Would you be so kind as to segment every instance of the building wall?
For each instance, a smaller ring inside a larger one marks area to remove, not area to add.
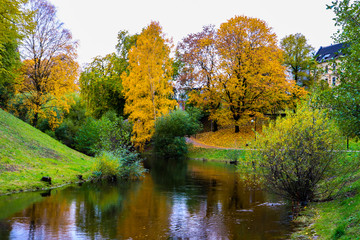
[[[336,61],[330,61],[319,63],[319,65],[323,73],[321,75],[320,79],[325,81],[330,85],[328,86],[333,87],[339,85],[340,83],[338,71],[339,60],[335,60]]]

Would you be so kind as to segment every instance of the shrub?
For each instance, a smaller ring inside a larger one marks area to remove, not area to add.
[[[119,169],[119,163],[117,157],[113,154],[105,151],[103,152],[97,156],[97,159],[94,164],[94,175],[97,179],[102,180],[108,180],[115,181],[118,175]]]
[[[153,137],[154,143],[155,152],[167,157],[177,157],[185,155],[187,153],[187,149],[186,142],[184,136],[194,134],[201,129],[200,123],[196,120],[194,115],[190,115],[185,111],[180,110],[176,110],[162,117],[157,119],[155,125],[155,133]]]
[[[121,149],[114,152],[103,151],[97,156],[97,160],[94,165],[93,169],[93,173],[94,177],[98,180],[102,180],[115,181],[119,178],[120,179],[137,179],[141,177],[145,171],[145,170],[141,164],[142,159],[141,159],[139,154],[135,152],[131,152],[125,149]]]
[[[103,115],[99,121],[99,130],[100,128],[99,137],[99,141],[96,147],[97,151],[104,151],[102,150],[111,151],[115,151],[119,149],[128,149],[135,150],[132,146],[131,138],[132,130],[132,126],[129,122],[124,120],[121,116],[119,118],[114,111],[109,111]]]
[[[328,118],[323,111],[310,108],[304,105],[297,108],[296,113],[292,112],[287,112],[287,117],[278,119],[267,127],[264,127],[262,135],[258,137],[255,146],[259,151],[253,151],[248,161],[248,166],[253,167],[259,172],[272,191],[288,199],[299,202],[304,204],[317,198],[325,198],[330,196],[336,188],[330,185],[335,183],[335,177],[343,173],[348,163],[342,156],[340,140],[341,136],[333,121]]]
[[[75,137],[75,146],[76,150],[91,156],[94,156],[96,152],[96,146],[99,142],[100,140],[100,132],[99,125],[98,121],[90,117],[88,117],[85,122],[80,128],[76,134]]]
[[[237,150],[229,150],[228,152],[227,150],[226,156],[228,160],[236,162],[238,161],[241,155],[241,152]]]

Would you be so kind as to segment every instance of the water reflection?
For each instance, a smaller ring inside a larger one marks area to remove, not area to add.
[[[194,162],[185,163],[181,161],[167,163],[159,160],[152,162],[150,172],[142,181],[122,183],[118,185],[95,184],[83,184],[83,186],[73,186],[48,192],[23,194],[0,198],[0,239],[135,239],[175,239],[179,238],[200,239],[281,239],[288,238],[291,228],[289,221],[289,209],[282,203],[258,189],[247,188],[234,173],[233,166],[212,163]]]

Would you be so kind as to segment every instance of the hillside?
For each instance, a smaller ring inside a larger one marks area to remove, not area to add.
[[[39,189],[53,187],[77,181],[77,175],[82,175],[86,178],[90,173],[90,169],[93,161],[92,158],[67,147],[54,139],[13,116],[0,109],[0,194],[4,194],[18,191]],[[47,183],[40,181],[43,176],[49,176],[52,180],[52,186]]]

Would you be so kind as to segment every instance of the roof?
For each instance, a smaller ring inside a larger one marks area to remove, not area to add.
[[[341,51],[344,49],[349,46],[348,45],[347,43],[340,43],[338,44],[332,45],[324,47],[321,47],[315,55],[316,57],[316,61],[320,63],[335,59],[339,57],[344,55],[344,51]]]

